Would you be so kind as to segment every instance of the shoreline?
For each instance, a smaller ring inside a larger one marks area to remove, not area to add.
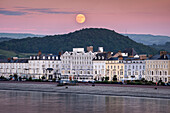
[[[170,99],[170,88],[166,86],[164,86],[168,88],[163,88],[159,87],[156,89],[153,87],[123,87],[122,85],[104,86],[106,85],[101,86],[99,85],[93,86],[87,85],[69,86],[57,86],[57,83],[31,83],[13,82],[7,83],[9,82],[0,82],[0,90],[7,91],[26,91],[39,92],[56,93],[60,93],[77,94],[81,94],[98,95],[117,96],[135,97],[154,98]],[[67,87],[69,88],[66,88]]]

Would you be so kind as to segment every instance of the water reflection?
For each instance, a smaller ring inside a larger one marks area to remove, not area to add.
[[[87,113],[91,112],[96,113],[150,113],[152,112],[157,113],[161,112],[168,113],[170,110],[169,105],[170,107],[170,100],[162,99],[155,99],[137,98],[121,97],[103,96],[85,95],[65,94],[54,94],[50,93],[32,92],[26,92],[6,91],[0,91],[0,113],[69,113]]]

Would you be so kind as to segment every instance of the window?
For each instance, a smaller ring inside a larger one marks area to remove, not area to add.
[[[123,71],[120,71],[120,75],[123,75]]]
[[[90,74],[90,71],[88,71],[88,74]]]
[[[162,75],[162,72],[160,70],[160,75]]]
[[[103,68],[104,68],[103,64],[102,67]]]

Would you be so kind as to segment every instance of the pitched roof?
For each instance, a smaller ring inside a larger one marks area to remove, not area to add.
[[[128,56],[133,56],[137,55],[137,53],[134,48],[127,48],[122,52],[127,53],[128,53]]]
[[[2,59],[1,58],[0,63],[28,63],[28,60],[30,59],[14,59],[16,60],[10,59],[11,60],[6,59]]]
[[[168,54],[164,55],[164,54],[160,56],[159,54],[155,55],[148,59],[151,60],[170,60],[170,54]]]
[[[108,53],[104,52],[100,53],[97,53],[94,59],[92,60],[107,60],[108,58]]]

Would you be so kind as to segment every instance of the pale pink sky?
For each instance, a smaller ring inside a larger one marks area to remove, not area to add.
[[[166,35],[170,36],[170,0],[0,0],[0,32],[24,33],[45,34],[59,34],[66,33],[85,28],[95,27],[99,28],[101,27],[110,29],[120,33],[154,34],[157,35]],[[83,13],[86,17],[86,22],[82,24],[76,23],[75,18],[78,13]]]

